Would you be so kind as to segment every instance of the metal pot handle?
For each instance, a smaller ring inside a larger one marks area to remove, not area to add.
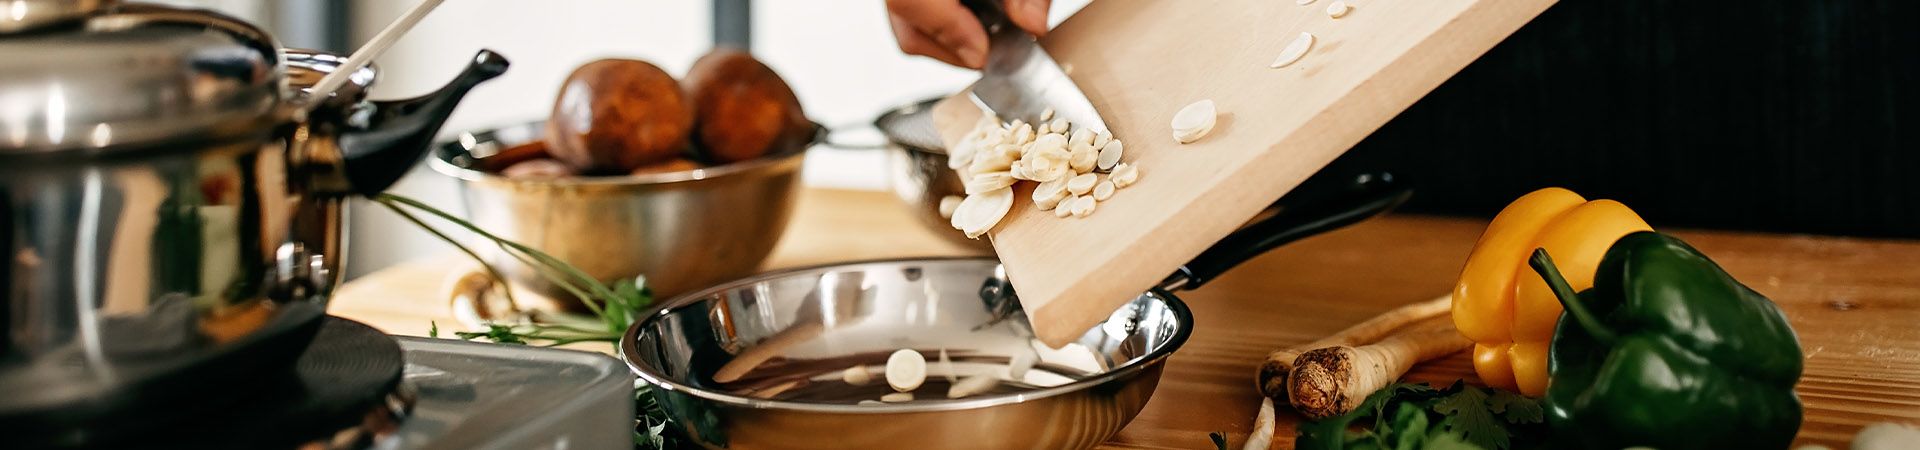
[[[1194,289],[1239,265],[1276,247],[1347,226],[1392,210],[1412,196],[1412,190],[1394,179],[1392,173],[1372,172],[1356,175],[1331,175],[1323,173],[1310,178],[1294,191],[1274,204],[1278,211],[1271,216],[1243,227],[1219,241],[1164,280],[1159,287],[1167,291]]]

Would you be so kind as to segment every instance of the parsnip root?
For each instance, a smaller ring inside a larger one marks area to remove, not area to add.
[[[1390,336],[1374,344],[1357,347],[1337,346],[1310,350],[1298,356],[1289,375],[1287,394],[1291,404],[1306,417],[1317,420],[1344,414],[1357,408],[1368,396],[1392,383],[1418,363],[1465,350],[1473,344],[1452,327],[1441,329],[1410,331]]]
[[[1329,347],[1362,345],[1380,340],[1399,328],[1447,313],[1451,311],[1451,295],[1444,295],[1439,298],[1402,306],[1313,342],[1271,352],[1262,364],[1256,375],[1256,386],[1265,396],[1281,401],[1287,401],[1288,377],[1293,368],[1295,359],[1308,350]]]

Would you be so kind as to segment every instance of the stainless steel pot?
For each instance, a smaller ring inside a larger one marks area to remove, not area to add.
[[[90,422],[121,421],[126,435],[166,421],[116,416],[138,403],[206,404],[194,394],[288,368],[317,329],[327,294],[338,279],[342,198],[381,190],[406,171],[467,89],[504,71],[506,61],[484,51],[463,74],[439,92],[409,101],[365,102],[363,89],[374,80],[372,69],[307,114],[300,84],[331,68],[325,55],[281,51],[268,35],[245,23],[209,12],[113,2],[56,2],[22,2],[38,19],[1,25],[0,43],[0,139],[0,311],[0,436],[26,444],[82,444],[105,436],[71,434],[67,427]]]
[[[970,239],[950,224],[949,217],[942,213],[940,203],[947,197],[964,198],[964,183],[956,171],[948,167],[948,157],[930,117],[930,108],[945,97],[937,97],[920,101],[885,112],[875,119],[873,124],[886,138],[885,145],[877,146],[887,153],[890,188],[904,203],[914,210],[917,218],[931,230],[949,241],[982,251],[992,251],[991,244],[985,240]],[[835,145],[853,148],[873,148],[869,145],[835,143]]]
[[[529,180],[513,179],[478,169],[481,159],[506,149],[541,140],[543,121],[465,134],[436,147],[429,164],[437,171],[457,179],[461,198],[471,222],[495,234],[541,250],[604,282],[644,275],[654,293],[665,298],[756,272],[781,238],[795,205],[806,146],[782,150],[761,158],[689,171],[650,174]],[[515,282],[542,291],[557,299],[571,298],[550,284],[533,268],[490,246],[483,248],[490,263]]]
[[[744,279],[673,299],[629,329],[620,343],[620,353],[639,377],[657,387],[653,394],[687,434],[708,448],[772,448],[1059,449],[1088,448],[1108,440],[1146,405],[1168,358],[1191,334],[1193,317],[1172,291],[1195,288],[1241,262],[1283,244],[1371,217],[1401,203],[1409,192],[1377,174],[1308,190],[1312,195],[1284,198],[1277,213],[1234,233],[1163,282],[1160,288],[1140,295],[1070,346],[1051,350],[1036,341],[997,263],[990,259],[930,259],[865,262],[776,272]],[[860,404],[890,391],[880,375],[890,352],[913,348],[929,360],[928,384],[906,403]],[[1002,382],[1026,387],[948,400],[937,355],[945,353],[957,373],[1005,378]],[[1008,363],[1027,354],[1038,355],[1039,363],[1022,377],[1011,376]],[[867,370],[875,380],[863,386],[845,380],[843,369]]]

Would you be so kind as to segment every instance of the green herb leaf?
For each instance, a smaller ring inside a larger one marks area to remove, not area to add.
[[[1217,450],[1228,450],[1228,445],[1224,434],[1220,432],[1211,432],[1209,436]]]
[[[439,338],[439,332],[436,321],[430,321],[430,327],[428,331],[428,337],[433,338]]]
[[[1473,444],[1463,439],[1457,434],[1449,432],[1441,432],[1428,438],[1423,448],[1425,450],[1486,450],[1483,448]]]
[[[1493,412],[1497,413],[1510,424],[1537,424],[1544,422],[1544,412],[1538,401],[1509,391],[1497,390],[1488,398],[1488,405]]]
[[[1481,389],[1469,387],[1443,399],[1433,405],[1433,411],[1448,416],[1453,419],[1450,430],[1460,433],[1467,442],[1486,448],[1500,450],[1507,449],[1511,445],[1510,438],[1503,421],[1499,420],[1490,409],[1488,401],[1489,395]]]

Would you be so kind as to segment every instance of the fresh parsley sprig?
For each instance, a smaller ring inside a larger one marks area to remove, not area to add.
[[[1463,450],[1468,449],[1501,450],[1538,448],[1545,434],[1543,412],[1537,401],[1511,392],[1456,383],[1445,389],[1435,389],[1425,384],[1400,383],[1370,395],[1354,412],[1324,420],[1300,423],[1295,448],[1299,450]]]
[[[415,211],[446,221],[499,247],[502,252],[533,268],[542,278],[572,295],[593,313],[593,317],[585,320],[568,320],[564,317],[550,317],[554,323],[533,322],[508,324],[488,323],[483,331],[456,331],[454,335],[464,340],[482,340],[500,344],[558,346],[581,342],[617,342],[626,330],[653,301],[652,293],[645,286],[644,279],[622,280],[610,286],[586,275],[584,271],[537,249],[505,239],[458,217],[416,200],[389,194],[382,194],[372,199],[421,229],[451,245],[481,265],[486,272],[497,281],[507,280],[499,271],[477,253],[421,218]],[[635,448],[646,450],[680,448],[685,442],[665,411],[651,393],[651,386],[637,379],[634,384],[634,401],[638,413],[633,438]],[[429,335],[436,338],[439,334],[437,323],[430,323]],[[517,306],[510,289],[504,289],[507,301]]]

